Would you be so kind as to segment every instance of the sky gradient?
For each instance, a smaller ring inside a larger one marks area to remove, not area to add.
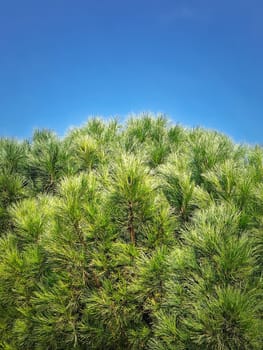
[[[219,130],[229,135],[239,142],[262,143],[263,115],[263,0],[245,0],[107,0],[0,0],[0,136],[29,137],[34,128],[52,128],[62,136],[69,126],[82,124],[90,115],[117,116],[124,118],[127,114],[147,111],[166,113],[173,121],[188,126],[202,126]]]

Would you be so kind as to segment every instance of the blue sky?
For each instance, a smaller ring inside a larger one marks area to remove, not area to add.
[[[257,0],[75,0],[0,0],[0,136],[29,137],[35,127],[46,127],[54,129],[62,136],[69,126],[82,124],[89,115],[116,116],[125,117],[128,113],[145,111],[164,112],[174,121],[188,126],[202,126],[223,131],[238,141],[261,143],[263,122],[263,0]]]

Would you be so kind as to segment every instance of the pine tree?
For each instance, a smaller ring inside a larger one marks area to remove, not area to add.
[[[199,128],[187,129],[169,122],[165,116],[145,113],[138,116],[131,116],[122,126],[116,119],[108,121],[98,118],[91,118],[82,127],[71,129],[64,138],[59,138],[54,132],[47,130],[36,130],[31,140],[21,141],[0,139],[0,350],[59,350],[74,349],[115,350],[132,349],[158,350],[191,349],[239,350],[262,349],[262,306],[263,199],[263,147],[238,145],[220,133]]]

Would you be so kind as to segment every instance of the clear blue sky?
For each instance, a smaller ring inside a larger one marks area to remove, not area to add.
[[[142,111],[165,112],[176,122],[191,126],[199,125],[220,130],[241,141],[262,143],[263,122],[263,0],[257,0],[66,0],[0,0],[0,136],[29,137],[34,127],[51,127],[62,135],[69,126],[81,124],[89,115],[118,116],[123,117],[129,113]]]

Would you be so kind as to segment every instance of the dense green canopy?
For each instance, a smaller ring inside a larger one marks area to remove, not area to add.
[[[11,350],[91,349],[106,350],[147,350],[262,349],[263,339],[262,271],[263,259],[263,147],[238,145],[220,133],[199,128],[189,129],[169,123],[165,117],[144,114],[130,117],[123,126],[115,120],[91,119],[82,127],[71,129],[63,139],[48,130],[37,130],[29,141],[0,138],[0,349]]]

